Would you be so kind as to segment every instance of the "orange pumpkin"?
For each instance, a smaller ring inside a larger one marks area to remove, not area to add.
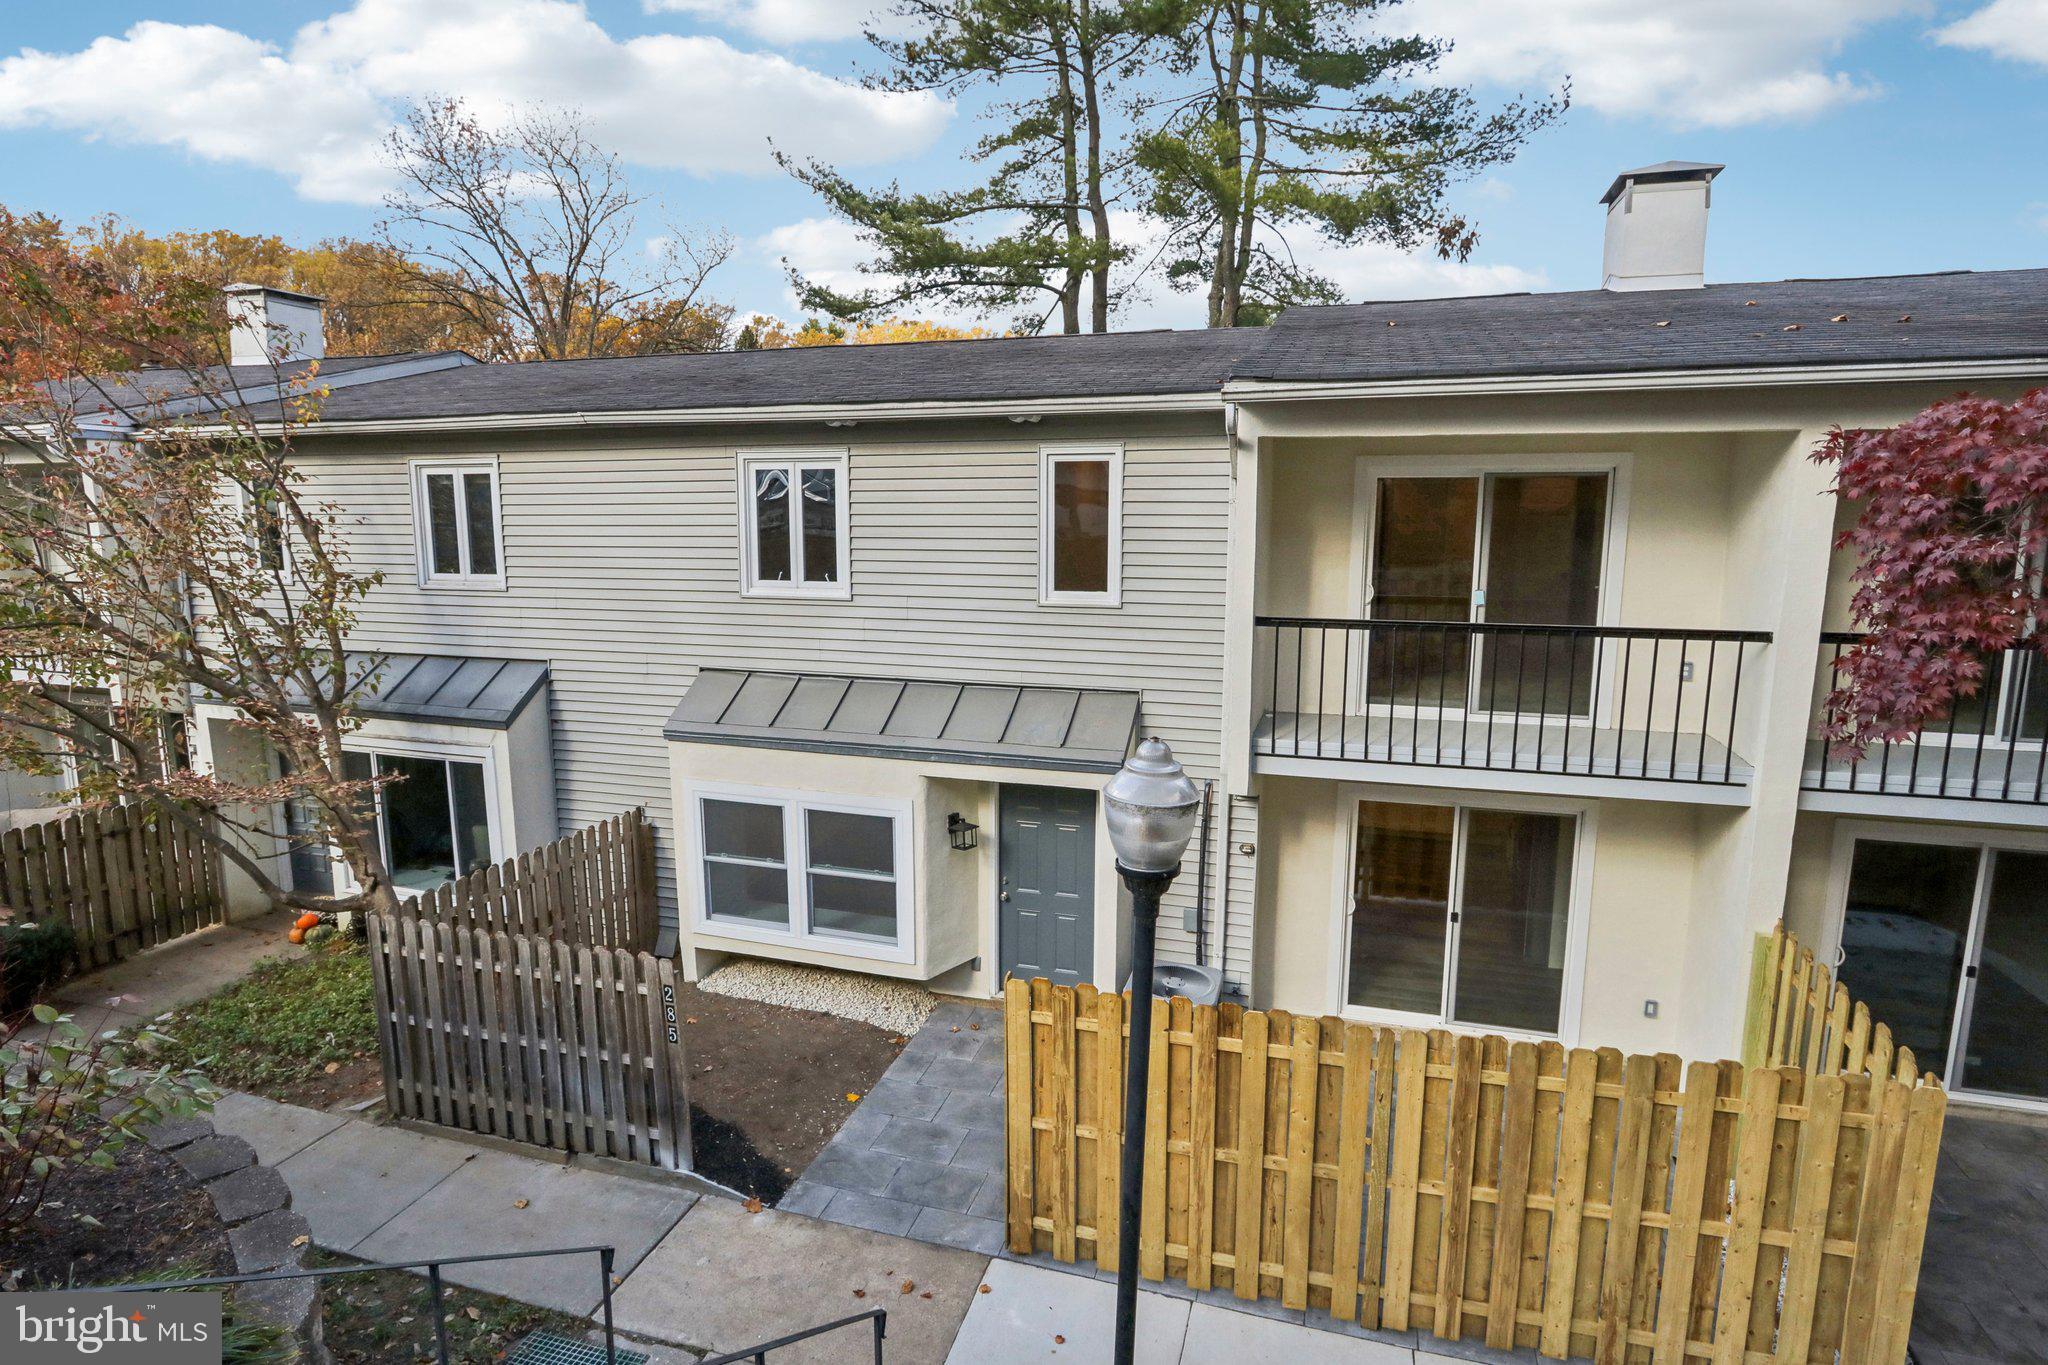
[[[321,916],[314,912],[305,912],[295,921],[295,928],[303,931],[318,925],[321,921]]]
[[[300,944],[304,942],[307,930],[302,927],[295,926],[288,932],[288,941],[294,944]]]

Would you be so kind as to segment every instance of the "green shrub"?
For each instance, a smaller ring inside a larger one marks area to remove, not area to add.
[[[83,1167],[106,1169],[151,1126],[170,1119],[187,1117],[209,1110],[214,1095],[199,1074],[148,1061],[147,1054],[167,1039],[146,1026],[129,1039],[113,1031],[90,1037],[67,1016],[44,1004],[33,1006],[33,1020],[45,1030],[31,1034],[24,1022],[0,1035],[0,1237],[20,1229],[34,1217],[52,1189],[68,1171]]]
[[[68,925],[57,921],[14,921],[0,924],[0,1016],[12,1017],[26,1010],[69,970],[76,947],[76,935]]]
[[[160,1055],[165,1060],[202,1071],[223,1087],[264,1093],[269,1087],[301,1081],[320,1072],[329,1062],[345,1062],[378,1049],[368,951],[340,936],[313,947],[302,956],[268,962],[228,988],[176,1014],[162,1026],[172,1040]]]

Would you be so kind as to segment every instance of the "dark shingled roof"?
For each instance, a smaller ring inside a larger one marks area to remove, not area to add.
[[[2048,357],[2048,269],[1714,285],[1699,289],[1556,292],[1290,309],[1233,369],[1233,379],[1299,382],[1404,380],[2037,358]]]
[[[1160,331],[771,350],[469,366],[337,391],[321,408],[328,422],[514,414],[536,415],[824,404],[936,402],[1216,392],[1239,355],[1258,340],[1258,332]]]
[[[1228,381],[1362,382],[2048,358],[2048,269],[1829,280],[1801,280],[1631,292],[1597,290],[1434,299],[1291,309],[1270,329],[1158,331],[506,364],[476,364],[337,387],[322,408],[323,423],[644,413],[723,409],[1218,394]]]

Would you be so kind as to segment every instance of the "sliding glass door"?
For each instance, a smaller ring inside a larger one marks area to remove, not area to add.
[[[1564,1014],[1576,817],[1557,813],[1369,800],[1358,803],[1351,899],[1346,933],[1346,1002],[1353,1006],[1443,1022],[1542,1034],[1558,1034]]]
[[[1875,837],[1852,840],[1842,925],[1839,977],[1928,1069],[1940,1073],[1951,1089],[2034,1102],[2048,1101],[2048,1057],[2038,1044],[2048,1032],[2048,850],[1989,841],[1930,842]]]
[[[1502,472],[1467,476],[1382,476],[1375,479],[1367,615],[1378,620],[1571,627],[1597,625],[1608,527],[1611,475],[1603,471],[1559,473]],[[1386,705],[1421,703],[1446,709],[1583,716],[1589,712],[1596,670],[1593,641],[1569,631],[1495,634],[1477,643],[1469,632],[1418,627],[1385,631],[1372,647],[1366,701]]]

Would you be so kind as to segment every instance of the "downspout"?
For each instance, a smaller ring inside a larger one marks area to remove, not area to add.
[[[1213,779],[1203,781],[1197,889],[1197,897],[1194,911],[1197,966],[1207,966],[1207,904],[1211,849]]]

